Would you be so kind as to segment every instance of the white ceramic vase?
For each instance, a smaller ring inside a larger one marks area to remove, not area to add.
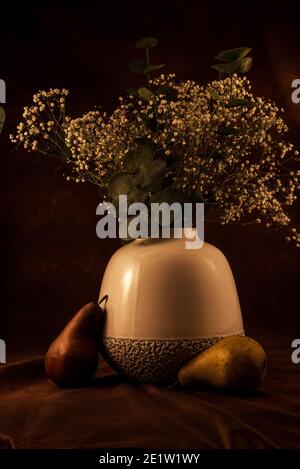
[[[217,248],[205,242],[201,248],[193,250],[186,249],[185,238],[165,239],[139,239],[119,249],[112,257],[106,269],[101,287],[99,299],[108,294],[103,337],[101,339],[101,350],[107,360],[115,369],[129,378],[144,382],[169,382],[176,379],[177,373],[181,367],[196,355],[222,338],[233,335],[244,334],[243,324],[239,301],[231,269],[223,253]]]

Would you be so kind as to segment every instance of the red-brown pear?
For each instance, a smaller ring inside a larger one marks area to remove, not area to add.
[[[100,306],[94,302],[90,302],[79,310],[59,335],[52,343],[47,352],[45,360],[45,366],[46,372],[49,378],[58,385],[62,387],[74,387],[83,386],[89,383],[92,379],[97,369],[99,357],[98,350],[98,345],[100,326],[103,312]]]

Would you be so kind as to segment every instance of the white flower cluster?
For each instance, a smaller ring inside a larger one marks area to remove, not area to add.
[[[40,91],[33,96],[33,105],[29,107],[25,106],[23,112],[23,116],[24,120],[19,123],[17,127],[17,131],[16,135],[10,135],[11,141],[15,143],[20,143],[29,151],[37,151],[47,155],[52,154],[56,156],[64,156],[66,160],[68,152],[65,143],[64,127],[68,119],[65,116],[65,99],[69,92],[65,89],[51,89],[48,91]]]
[[[109,175],[122,171],[124,157],[137,141],[149,142],[157,157],[165,159],[167,166],[166,179],[169,188],[183,192],[194,200],[205,201],[207,217],[215,216],[221,224],[241,221],[263,223],[268,227],[284,228],[287,241],[292,240],[300,246],[300,235],[295,228],[290,228],[291,221],[286,211],[286,206],[292,205],[297,197],[296,193],[300,186],[300,172],[294,163],[299,153],[293,150],[293,145],[285,141],[283,134],[288,130],[280,114],[284,110],[279,110],[272,101],[253,96],[249,80],[236,75],[201,86],[192,81],[177,82],[173,73],[150,81],[151,92],[145,90],[138,95],[135,91],[127,98],[120,98],[120,104],[110,116],[98,110],[90,112],[77,119],[66,118],[64,112],[66,90],[51,90],[47,93],[41,92],[34,96],[34,106],[24,110],[25,121],[19,125],[13,141],[22,142],[25,148],[51,153],[41,147],[43,143],[49,144],[50,139],[56,149],[62,146],[65,158],[72,165],[74,177],[68,175],[68,179],[93,182],[106,191]]]
[[[88,180],[97,184],[104,189],[107,183],[106,176],[115,171],[122,166],[122,159],[134,143],[134,139],[137,135],[138,129],[134,132],[128,119],[126,111],[121,104],[110,116],[97,110],[89,112],[81,117],[76,119],[70,120],[66,128],[66,143],[70,149],[74,172],[78,175],[75,178],[76,182],[84,182]]]

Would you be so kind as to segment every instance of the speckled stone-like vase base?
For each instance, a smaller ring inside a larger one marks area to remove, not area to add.
[[[108,363],[118,372],[124,375],[131,380],[150,383],[167,383],[174,382],[177,378],[178,371],[190,360],[203,351],[216,343],[224,337],[213,337],[190,339],[134,339],[122,338],[102,337],[101,352]]]

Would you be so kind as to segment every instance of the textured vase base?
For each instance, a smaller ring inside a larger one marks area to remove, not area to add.
[[[102,337],[101,351],[104,357],[111,366],[118,372],[132,380],[148,383],[170,383],[176,381],[178,372],[185,364],[197,355],[213,345],[224,337],[214,337],[191,339],[154,339],[156,340]]]

